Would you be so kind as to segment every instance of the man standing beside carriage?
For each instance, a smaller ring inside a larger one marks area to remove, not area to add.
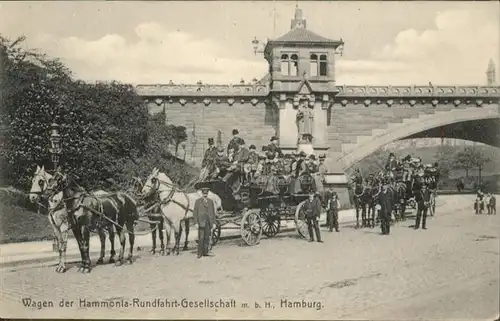
[[[202,197],[196,200],[193,211],[193,215],[194,221],[198,226],[198,240],[197,257],[200,258],[204,256],[209,256],[210,239],[211,231],[215,225],[216,215],[216,208],[215,204],[208,196],[209,192],[209,188],[202,188]]]
[[[311,189],[309,192],[309,198],[303,203],[301,211],[303,209],[305,216],[307,225],[310,238],[309,242],[314,242],[314,234],[316,234],[316,238],[317,242],[323,243],[320,232],[319,223],[318,221],[320,216],[322,206],[320,201],[318,197],[316,197],[316,193]]]

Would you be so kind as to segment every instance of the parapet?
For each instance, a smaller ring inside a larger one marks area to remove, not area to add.
[[[344,97],[492,97],[490,98],[500,97],[500,86],[349,86],[346,85],[342,86],[335,86],[338,91],[337,96]]]
[[[261,84],[249,84],[227,85],[194,84],[183,84],[179,85],[171,84],[142,84],[135,87],[138,95],[148,97],[163,97],[167,96],[176,97],[191,97],[195,96],[206,97],[261,97],[269,95],[269,87]]]

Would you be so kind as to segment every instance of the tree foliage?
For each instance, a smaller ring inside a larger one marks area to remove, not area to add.
[[[491,160],[485,156],[480,150],[474,147],[465,147],[464,149],[456,154],[454,158],[454,163],[453,165],[455,169],[463,169],[466,173],[466,177],[468,177],[469,170],[474,169],[479,169],[480,172],[484,167],[484,165]]]
[[[0,36],[1,82],[1,138],[0,153],[3,175],[9,184],[23,189],[27,188],[34,169],[38,165],[52,166],[48,150],[50,125],[54,122],[59,124],[63,147],[61,162],[64,170],[79,178],[79,182],[86,188],[110,188],[114,185],[121,185],[132,177],[124,177],[124,173],[138,175],[150,172],[153,164],[169,169],[164,160],[171,156],[167,151],[168,143],[178,146],[186,136],[185,129],[176,126],[166,127],[164,115],[150,116],[146,107],[132,86],[115,82],[88,84],[74,79],[69,69],[60,61],[34,51],[24,49],[20,46],[25,41],[22,37],[13,41]]]

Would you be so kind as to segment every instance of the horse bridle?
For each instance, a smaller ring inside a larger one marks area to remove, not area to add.
[[[150,178],[150,179],[153,184],[154,185],[150,185],[146,183],[142,186],[152,188],[156,193],[156,197],[160,205],[166,205],[172,202],[180,206],[185,208],[186,212],[184,213],[187,214],[190,210],[188,205],[187,207],[180,203],[172,199],[176,192],[181,192],[185,197],[189,205],[189,199],[186,193],[182,190],[170,183],[159,179],[155,176]],[[160,198],[160,193],[159,188],[162,184],[168,187],[170,187],[170,191],[166,199],[162,201]],[[148,194],[150,195],[144,196],[144,198],[149,196],[153,193]]]

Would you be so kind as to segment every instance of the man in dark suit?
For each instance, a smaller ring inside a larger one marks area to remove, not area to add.
[[[316,235],[317,242],[323,243],[321,238],[318,219],[319,219],[321,211],[321,202],[318,196],[317,198],[313,191],[309,192],[309,198],[305,202],[301,210],[303,210],[305,215],[307,226],[308,224],[308,229],[310,237],[310,242],[314,242],[314,231]]]
[[[417,204],[417,216],[415,225],[414,229],[418,229],[420,226],[421,219],[422,221],[422,229],[426,229],[426,222],[428,209],[430,205],[430,201],[431,193],[428,188],[427,184],[423,184],[420,191],[416,196]]]
[[[215,217],[216,210],[214,202],[208,198],[209,188],[202,188],[202,197],[196,200],[194,207],[193,213],[193,217],[195,222],[198,226],[198,246],[197,257],[200,258],[203,256],[208,256],[209,249],[210,235],[212,229],[215,225],[216,215]]]
[[[329,232],[332,232],[334,228],[336,232],[339,232],[338,213],[339,207],[340,209],[340,204],[337,193],[334,191],[330,191],[330,193],[328,193],[326,211],[327,209],[327,225],[329,229]]]
[[[379,198],[380,211],[379,218],[380,216],[382,235],[390,235],[390,223],[392,210],[393,206],[392,195],[391,191],[389,188],[389,181],[385,181],[383,186],[378,198]]]

